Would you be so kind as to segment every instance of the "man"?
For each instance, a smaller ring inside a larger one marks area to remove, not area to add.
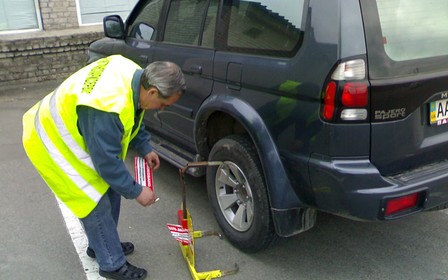
[[[124,163],[128,147],[132,147],[156,170],[160,164],[159,157],[152,149],[149,143],[150,136],[142,123],[144,110],[162,109],[178,101],[185,88],[185,79],[179,67],[171,62],[155,62],[142,69],[130,60],[118,55],[114,55],[99,60],[81,69],[67,79],[55,90],[40,101],[23,115],[23,144],[29,158],[47,184],[58,198],[80,219],[84,227],[89,243],[87,254],[98,261],[101,276],[114,279],[145,279],[147,270],[133,266],[124,257],[134,251],[134,245],[129,242],[120,242],[117,230],[121,196],[130,199],[135,199],[143,206],[152,205],[158,197],[148,188],[140,186],[129,173]]]

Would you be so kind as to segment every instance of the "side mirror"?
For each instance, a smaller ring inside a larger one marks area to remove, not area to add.
[[[124,39],[124,25],[123,21],[119,15],[112,15],[104,17],[103,22],[104,32],[106,37],[118,39]]]

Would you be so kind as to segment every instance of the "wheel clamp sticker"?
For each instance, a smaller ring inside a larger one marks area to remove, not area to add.
[[[149,167],[144,158],[136,156],[134,159],[134,171],[135,181],[143,186],[149,187],[153,192],[154,190],[152,168]]]
[[[188,229],[184,228],[180,225],[170,224],[166,224],[171,233],[171,235],[178,241],[183,243],[181,244],[190,244],[192,243],[192,239],[190,233]]]

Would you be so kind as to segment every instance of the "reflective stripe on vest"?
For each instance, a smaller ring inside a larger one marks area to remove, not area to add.
[[[57,128],[61,137],[68,147],[69,146],[76,157],[92,169],[95,170],[92,160],[89,154],[83,150],[73,138],[67,129],[57,109],[56,102],[56,98],[57,90],[55,90],[50,99],[50,113]]]
[[[98,191],[85,180],[65,158],[54,145],[43,128],[39,120],[39,114],[42,103],[40,103],[35,118],[35,128],[42,142],[53,159],[65,172],[74,183],[90,198],[95,202],[98,203],[102,196]],[[91,157],[76,143],[66,128],[56,108],[57,108],[55,103],[57,90],[52,93],[49,103],[50,113],[62,139],[71,149],[75,155],[85,164],[94,170],[95,170]]]

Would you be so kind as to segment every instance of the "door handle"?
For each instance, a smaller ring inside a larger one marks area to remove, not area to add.
[[[139,58],[139,60],[143,62],[144,63],[148,63],[148,56],[146,55],[140,55]]]
[[[200,65],[191,65],[189,69],[185,72],[187,72],[191,74],[200,74],[198,75],[202,74],[202,66]]]

